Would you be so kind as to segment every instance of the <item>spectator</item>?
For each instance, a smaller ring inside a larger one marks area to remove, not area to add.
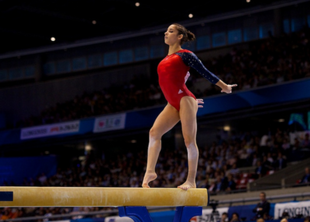
[[[240,171],[237,167],[237,164],[235,163],[234,162],[230,170],[229,169],[229,173],[235,176],[237,176],[238,175]]]
[[[266,155],[263,156],[262,166],[266,171],[266,172],[270,170],[273,170],[273,168],[272,164],[268,159]]]
[[[286,209],[285,211],[283,211],[281,218],[283,219],[284,218],[288,219],[290,217],[288,212],[287,211]]]
[[[5,208],[3,211],[0,219],[2,220],[6,220],[10,219],[10,209],[9,208]]]
[[[265,175],[267,170],[266,169],[264,166],[263,164],[262,166],[262,161],[260,160],[258,160],[256,164],[255,174],[255,178],[260,178]]]
[[[227,179],[227,186],[225,191],[228,192],[230,192],[236,189],[236,182],[235,182],[232,174],[228,174]]]
[[[215,194],[219,193],[225,190],[224,184],[223,181],[223,177],[222,179],[220,175],[217,175],[216,178],[216,180],[212,182],[208,190],[210,193]]]
[[[287,165],[287,161],[285,156],[283,156],[282,152],[278,152],[278,156],[276,161],[275,162],[274,167],[277,171],[278,170],[285,168]]]
[[[239,215],[237,212],[234,212],[232,215],[230,222],[240,222]]]
[[[305,217],[303,222],[310,222],[310,216],[306,216],[308,217]]]
[[[209,193],[212,194],[216,194],[216,187],[215,183],[216,185],[215,181],[212,181],[208,189]]]
[[[255,221],[258,222],[264,222],[266,221],[262,218],[259,218]]]
[[[284,152],[284,155],[287,156],[288,156],[289,153],[291,149],[291,144],[289,143],[289,139],[285,137],[284,139],[283,137],[282,148]]]
[[[239,159],[238,163],[243,167],[247,166],[248,165],[247,160],[249,156],[249,154],[247,150],[248,149],[243,148],[239,153]]]
[[[260,200],[261,200],[256,206],[253,210],[254,213],[256,213],[256,218],[262,218],[267,217],[267,218],[269,217],[270,207],[270,203],[267,201],[265,192],[261,192],[259,196],[260,196]]]
[[[274,159],[270,151],[269,153],[268,151],[267,155],[267,159],[272,166],[274,163]]]
[[[224,181],[224,177],[223,179],[219,174],[216,178],[215,187],[215,192],[218,193],[224,191],[225,191],[226,187],[226,185]]]
[[[40,185],[44,185],[46,183],[47,179],[46,175],[44,173],[40,173],[42,174],[38,177],[38,181],[40,182]]]
[[[229,221],[228,214],[229,213],[226,212],[222,213],[222,215],[220,221],[221,222],[228,222]]]
[[[283,220],[282,218],[280,222],[288,222],[288,219],[287,218],[283,218]]]
[[[294,144],[292,145],[291,154],[291,160],[296,161],[301,160],[301,148],[302,148],[298,137],[297,137],[295,138],[294,139]]]
[[[259,161],[257,154],[258,153],[253,152],[252,155],[253,153],[252,157],[251,166],[257,166],[257,162]]]
[[[306,167],[305,169],[305,173],[300,182],[300,184],[305,184],[303,185],[307,184],[310,184],[310,172],[309,167]]]
[[[304,140],[303,138],[301,142],[301,147],[304,148],[309,148],[310,150],[310,144],[309,133],[306,133],[305,136]]]

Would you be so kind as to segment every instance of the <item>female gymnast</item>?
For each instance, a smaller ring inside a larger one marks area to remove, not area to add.
[[[203,101],[195,97],[187,88],[185,83],[189,76],[189,70],[191,66],[204,77],[221,88],[221,92],[228,93],[232,93],[232,87],[238,86],[235,84],[229,85],[225,83],[207,69],[197,57],[194,53],[188,50],[182,49],[182,44],[189,41],[195,40],[195,35],[180,24],[175,23],[170,25],[164,35],[164,41],[169,47],[168,55],[160,62],[157,69],[160,87],[168,103],[156,119],[152,127],[149,132],[149,142],[148,149],[147,166],[142,185],[145,188],[149,188],[149,183],[157,178],[157,174],[155,172],[155,168],[161,148],[161,137],[181,120],[182,132],[188,155],[188,173],[186,181],[178,187],[184,190],[191,188],[196,188],[196,184],[195,180],[197,171],[198,157],[198,148],[196,142],[197,123],[196,116],[198,107],[202,107]]]

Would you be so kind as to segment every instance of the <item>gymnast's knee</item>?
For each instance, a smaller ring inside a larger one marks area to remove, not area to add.
[[[184,137],[184,142],[186,147],[188,148],[195,147],[196,146],[196,142],[194,138],[186,137]]]
[[[149,136],[150,140],[160,140],[162,136],[162,135],[156,128],[152,127],[149,131]]]

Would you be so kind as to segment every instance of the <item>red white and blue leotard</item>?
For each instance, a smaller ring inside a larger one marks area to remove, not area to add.
[[[212,83],[215,84],[219,81],[219,78],[208,70],[205,67],[202,63],[194,53],[188,50],[182,49],[170,55],[167,55],[159,64],[157,68],[158,75],[159,79],[159,84],[164,95],[169,104],[170,104],[174,107],[179,111],[180,107],[180,101],[182,97],[186,96],[190,96],[196,99],[196,98],[188,89],[185,84],[187,80],[190,75],[189,71],[190,67],[194,68],[195,70]]]

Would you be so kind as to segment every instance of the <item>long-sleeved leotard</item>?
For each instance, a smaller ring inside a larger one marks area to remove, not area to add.
[[[194,68],[197,72],[201,74],[204,78],[208,79],[211,83],[216,84],[219,80],[219,78],[207,69],[205,67],[195,54],[191,51],[182,49],[175,53],[166,56],[159,64],[157,70],[159,78],[159,84],[168,103],[175,107],[179,112],[180,106],[180,101],[182,97],[186,96],[190,96],[196,99],[196,98],[188,89],[185,84],[189,76],[189,71],[190,67]]]

